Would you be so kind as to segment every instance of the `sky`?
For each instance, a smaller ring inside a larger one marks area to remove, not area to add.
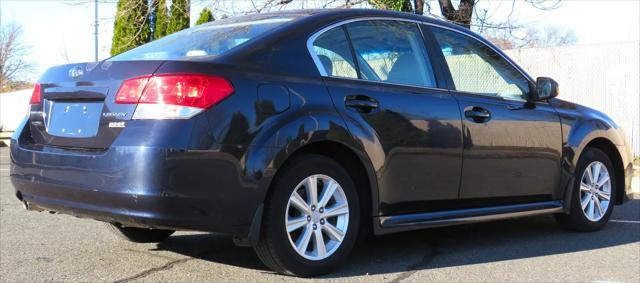
[[[25,80],[35,80],[47,68],[60,64],[94,61],[94,0],[0,0],[0,24],[16,23],[20,25],[24,32],[24,43],[32,47],[28,60],[35,63],[34,71],[26,75]],[[521,0],[480,0],[478,8],[488,10],[491,16],[490,20],[496,22],[505,21],[508,17],[528,26],[542,27],[551,25],[575,30],[579,44],[589,44],[636,41],[640,41],[640,0],[563,0],[558,8],[548,11],[540,10]],[[109,57],[114,17],[116,12],[117,0],[98,0],[98,10],[99,60]],[[247,0],[191,0],[191,20],[193,25],[203,7],[215,8],[217,17],[224,13],[230,15],[239,14],[252,9],[251,1]],[[293,0],[298,5],[290,5],[291,8],[307,7],[316,5],[322,0]],[[433,13],[438,14],[437,1],[432,0]],[[254,0],[258,5],[265,0]]]

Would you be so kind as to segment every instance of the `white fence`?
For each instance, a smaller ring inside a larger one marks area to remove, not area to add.
[[[26,115],[32,90],[30,89],[27,89],[18,91],[6,93],[0,93],[0,131],[14,131]]]
[[[640,42],[629,42],[625,43],[616,43],[564,46],[560,47],[507,50],[506,53],[533,77],[542,76],[552,77],[560,84],[560,93],[559,98],[581,104],[598,110],[610,116],[626,133],[628,139],[631,143],[634,157],[640,156]]]

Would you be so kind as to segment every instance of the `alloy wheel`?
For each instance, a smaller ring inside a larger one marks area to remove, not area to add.
[[[580,189],[580,201],[582,210],[587,219],[593,222],[596,222],[603,218],[609,208],[611,192],[611,181],[609,173],[605,165],[599,161],[594,161],[587,166],[581,178]]]
[[[342,188],[338,182],[329,176],[317,174],[307,177],[295,187],[289,199],[285,215],[285,225],[290,243],[296,252],[304,258],[315,261],[324,259],[332,255],[340,246],[347,232],[349,221],[349,208],[346,196]]]

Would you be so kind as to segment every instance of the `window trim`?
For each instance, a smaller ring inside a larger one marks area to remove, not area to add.
[[[316,67],[319,72],[321,77],[330,78],[344,78],[329,76],[314,51],[313,44],[316,39],[324,33],[334,28],[346,25],[350,23],[362,21],[395,21],[416,23],[422,34],[423,32],[419,25],[426,25],[444,29],[458,33],[474,39],[492,50],[506,61],[530,82],[528,83],[535,85],[532,78],[522,69],[509,58],[502,53],[499,49],[485,43],[479,36],[442,25],[425,21],[393,17],[362,17],[360,18],[348,19],[331,24],[315,32],[308,38],[306,43],[308,51],[312,58]],[[405,84],[400,84],[384,82],[376,82],[378,83],[431,89],[443,90],[443,88],[418,86]],[[364,81],[369,81],[359,78],[345,78],[349,80]],[[456,91],[455,89],[451,89],[451,86],[447,86],[445,90]],[[432,54],[426,54],[431,58]],[[434,76],[435,74],[435,66],[434,66]]]

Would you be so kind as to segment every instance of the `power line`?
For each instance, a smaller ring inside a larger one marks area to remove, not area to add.
[[[94,45],[95,50],[94,51],[95,57],[94,59],[97,63],[98,59],[98,53],[99,49],[98,42],[98,33],[99,35],[98,29],[99,25],[98,10],[99,5],[98,4],[98,0],[94,0],[95,5],[94,14]]]

